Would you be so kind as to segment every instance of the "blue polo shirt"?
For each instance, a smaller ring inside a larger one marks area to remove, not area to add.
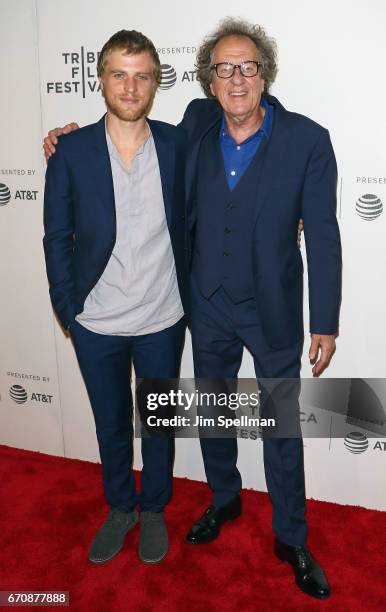
[[[245,172],[256,153],[264,138],[269,139],[272,130],[273,118],[273,108],[262,96],[260,104],[265,110],[265,114],[262,125],[257,132],[238,145],[227,130],[224,114],[222,120],[220,131],[220,143],[228,185],[230,190],[234,189],[238,182]]]

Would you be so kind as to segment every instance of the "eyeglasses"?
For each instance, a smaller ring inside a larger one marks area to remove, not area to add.
[[[234,74],[236,68],[239,68],[241,74],[245,77],[252,77],[256,76],[259,70],[262,66],[260,62],[249,60],[251,61],[246,61],[239,64],[234,64],[227,62],[222,62],[211,66],[209,70],[215,70],[218,77],[226,79],[227,78],[231,78]]]

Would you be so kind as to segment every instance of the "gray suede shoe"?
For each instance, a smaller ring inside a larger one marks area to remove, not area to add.
[[[107,519],[97,533],[91,545],[89,555],[89,560],[94,563],[103,563],[113,558],[123,547],[126,535],[129,530],[133,528],[138,521],[138,514],[136,510],[127,513],[113,508],[110,511]]]
[[[168,551],[168,534],[163,512],[142,511],[140,515],[140,533],[139,554],[139,558],[145,563],[153,564],[158,563],[165,557]]]

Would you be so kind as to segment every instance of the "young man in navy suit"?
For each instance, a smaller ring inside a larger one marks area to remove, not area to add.
[[[197,58],[198,77],[208,100],[195,100],[188,106],[181,126],[188,137],[186,177],[187,217],[191,266],[191,324],[195,373],[198,378],[237,378],[244,346],[252,353],[257,378],[299,379],[303,343],[303,264],[296,240],[297,223],[303,217],[308,263],[311,343],[309,354],[315,377],[327,367],[335,349],[341,293],[341,253],[339,231],[336,219],[336,162],[327,130],[305,117],[285,110],[278,100],[267,93],[277,73],[275,45],[261,27],[228,18],[200,47]],[[307,594],[323,600],[331,593],[323,571],[306,547],[307,529],[302,439],[298,437],[276,439],[267,437],[264,441],[264,461],[267,484],[273,504],[273,524],[276,556],[294,566],[296,583]],[[207,478],[213,493],[213,502],[188,533],[187,540],[195,544],[208,542],[218,537],[223,524],[241,514],[241,478],[237,468],[237,442],[234,438],[216,439],[201,438],[201,444]],[[45,140],[46,155],[53,153],[61,129],[52,131]]]
[[[141,493],[137,497],[132,467],[132,403],[130,379],[131,361],[138,378],[178,378],[185,331],[184,308],[187,313],[184,237],[184,136],[175,127],[165,123],[146,119],[159,83],[161,70],[159,58],[152,42],[139,32],[123,30],[115,34],[104,46],[98,59],[98,74],[108,113],[100,121],[63,137],[47,166],[44,211],[44,248],[52,302],[61,324],[70,332],[93,410],[102,465],[104,491],[111,512],[94,539],[89,554],[90,561],[97,563],[108,561],[122,548],[126,534],[138,521],[137,504],[140,508],[140,536],[139,555],[142,561],[152,564],[161,561],[168,551],[168,537],[163,511],[171,496],[172,484],[173,440],[167,437],[142,439],[143,466],[141,480]]]

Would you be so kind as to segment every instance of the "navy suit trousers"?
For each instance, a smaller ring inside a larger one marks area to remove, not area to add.
[[[192,336],[195,377],[200,378],[216,378],[229,379],[236,378],[241,364],[244,345],[253,356],[256,378],[299,378],[300,374],[302,343],[298,343],[287,348],[278,350],[268,346],[261,327],[255,298],[237,304],[233,303],[221,286],[208,300],[199,291],[193,275],[191,285]],[[303,442],[301,437],[263,438],[264,465],[267,486],[273,505],[273,530],[280,540],[292,546],[305,544],[307,535],[307,524],[305,518],[305,491],[303,453]],[[237,438],[206,438],[202,437],[200,441],[208,484],[213,492],[213,504],[220,507],[225,505],[241,490],[241,477],[237,467]]]
[[[88,393],[94,416],[102,466],[104,492],[108,504],[123,511],[129,511],[139,503],[142,510],[161,512],[170,499],[172,491],[172,468],[174,452],[174,442],[172,438],[142,438],[143,467],[141,477],[141,492],[137,497],[134,477],[132,472],[133,452],[132,397],[130,375],[132,361],[137,378],[178,378],[185,333],[185,322],[182,318],[178,323],[160,332],[131,337],[102,335],[90,331],[75,321],[71,326],[70,330],[79,364]]]

